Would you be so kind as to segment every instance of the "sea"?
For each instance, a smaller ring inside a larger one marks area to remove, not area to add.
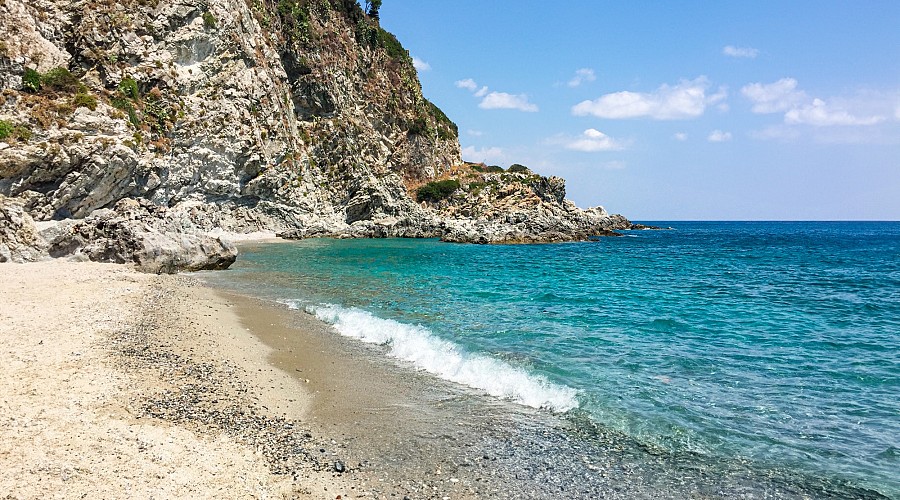
[[[601,428],[617,431],[652,449],[717,461],[750,463],[761,468],[779,468],[873,490],[891,498],[900,498],[900,222],[646,222],[668,230],[623,231],[621,236],[579,243],[488,246],[413,239],[311,240],[246,246],[231,271],[207,275],[213,282],[317,316],[342,335],[381,346],[401,366],[464,385],[488,396],[563,415],[577,413]]]

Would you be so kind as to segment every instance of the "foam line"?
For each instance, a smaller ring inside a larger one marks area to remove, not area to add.
[[[576,390],[566,386],[552,383],[542,376],[533,374],[504,362],[487,356],[465,352],[458,345],[438,337],[428,329],[419,325],[411,325],[388,319],[379,318],[364,310],[328,304],[313,306],[306,306],[306,310],[321,320],[333,325],[341,335],[358,339],[364,342],[389,346],[389,356],[412,363],[416,367],[445,379],[484,391],[493,396],[511,400],[535,408],[546,408],[556,412],[564,412],[577,407]],[[301,305],[295,301],[282,301],[293,309],[300,309]]]

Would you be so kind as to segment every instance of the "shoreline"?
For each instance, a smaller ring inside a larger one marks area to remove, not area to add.
[[[447,381],[388,355],[388,347],[365,343],[342,335],[310,313],[224,287],[222,282],[210,285],[235,305],[235,311],[245,323],[273,352],[270,362],[298,378],[307,379],[314,394],[307,423],[318,433],[338,439],[349,461],[362,466],[353,472],[392,479],[408,488],[396,495],[417,498],[549,498],[561,496],[576,498],[768,498],[886,498],[874,492],[853,488],[839,482],[797,474],[791,471],[755,468],[740,460],[725,465],[715,459],[693,455],[677,455],[645,446],[624,435],[600,427],[578,410],[559,415],[492,397],[480,391]],[[314,351],[319,359],[309,358]]]
[[[0,430],[0,490],[14,497],[31,498],[61,493],[68,497],[88,492],[105,496],[234,497],[301,498],[618,498],[746,498],[764,496],[783,498],[880,498],[877,494],[774,473],[749,473],[745,467],[713,467],[711,461],[680,457],[641,447],[625,437],[597,428],[575,413],[559,416],[499,400],[398,364],[383,355],[383,347],[364,344],[345,337],[307,313],[203,284],[194,277],[146,275],[118,265],[51,261],[34,264],[0,266],[5,302],[0,312],[0,368],[6,397]]]

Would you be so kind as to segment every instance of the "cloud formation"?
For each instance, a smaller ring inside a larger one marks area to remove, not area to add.
[[[566,149],[577,151],[588,152],[615,151],[624,149],[626,145],[618,141],[595,129],[591,128],[586,130],[577,138],[567,141],[565,144]]]
[[[834,126],[865,126],[877,124],[885,120],[885,116],[875,115],[859,116],[842,106],[830,105],[820,98],[811,98],[804,92],[798,89],[798,82],[792,78],[784,78],[769,84],[755,83],[744,86],[741,90],[742,94],[753,103],[751,111],[760,114],[764,114],[784,112],[784,123],[791,125]]]
[[[527,95],[523,94],[514,95],[502,92],[489,92],[483,99],[479,105],[479,108],[486,109],[512,109],[527,112],[535,112],[539,111],[538,106],[528,101]]]
[[[748,58],[752,59],[757,57],[759,53],[758,49],[753,48],[749,47],[737,47],[730,45],[723,47],[722,53],[727,56],[737,58]]]
[[[682,142],[687,140],[688,138],[688,134],[683,132],[678,132],[673,135],[674,139]]]
[[[596,75],[593,69],[589,68],[581,68],[576,71],[572,79],[568,81],[567,85],[572,88],[578,87],[585,83],[592,82],[596,80]]]
[[[455,85],[459,88],[465,89],[474,92],[478,89],[477,83],[473,79],[469,78],[461,80],[455,82]]]
[[[857,117],[842,109],[833,109],[826,104],[823,100],[817,98],[810,104],[789,110],[785,114],[784,119],[786,124],[804,124],[816,126],[832,126],[836,125],[851,126],[862,126],[873,125],[882,122],[885,118],[881,116],[877,116]]]
[[[710,142],[717,142],[715,143],[724,142],[729,142],[732,138],[732,134],[729,132],[724,132],[720,130],[713,130],[706,139]]]
[[[797,89],[798,82],[792,78],[783,78],[775,82],[768,84],[756,83],[748,84],[741,89],[741,93],[747,98],[753,102],[752,112],[760,114],[774,113],[789,110],[807,99],[806,93]]]
[[[475,97],[483,99],[479,104],[479,108],[491,110],[494,109],[511,109],[526,112],[535,112],[539,111],[538,106],[530,102],[527,94],[511,94],[503,92],[490,92],[487,86],[480,87],[472,78],[456,81],[455,84],[458,87],[470,91]]]
[[[487,163],[490,162],[498,162],[504,159],[505,154],[501,148],[497,147],[482,148],[478,149],[472,146],[469,146],[462,149],[462,157],[470,161],[478,161]]]
[[[722,102],[727,96],[726,88],[720,88],[718,92],[712,95],[707,95],[710,85],[706,77],[700,77],[693,80],[684,80],[673,86],[664,83],[655,92],[647,93],[624,91],[604,95],[597,99],[584,101],[572,107],[572,113],[577,116],[589,115],[609,119],[621,119],[645,117],[657,120],[671,120],[695,118],[701,116],[705,111],[707,106]]]
[[[417,57],[413,57],[413,64],[416,70],[420,72],[429,71],[431,68],[430,64]]]

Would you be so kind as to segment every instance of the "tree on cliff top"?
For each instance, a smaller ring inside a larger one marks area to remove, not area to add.
[[[375,20],[379,20],[379,11],[382,4],[382,0],[366,0],[366,12],[371,18]]]

